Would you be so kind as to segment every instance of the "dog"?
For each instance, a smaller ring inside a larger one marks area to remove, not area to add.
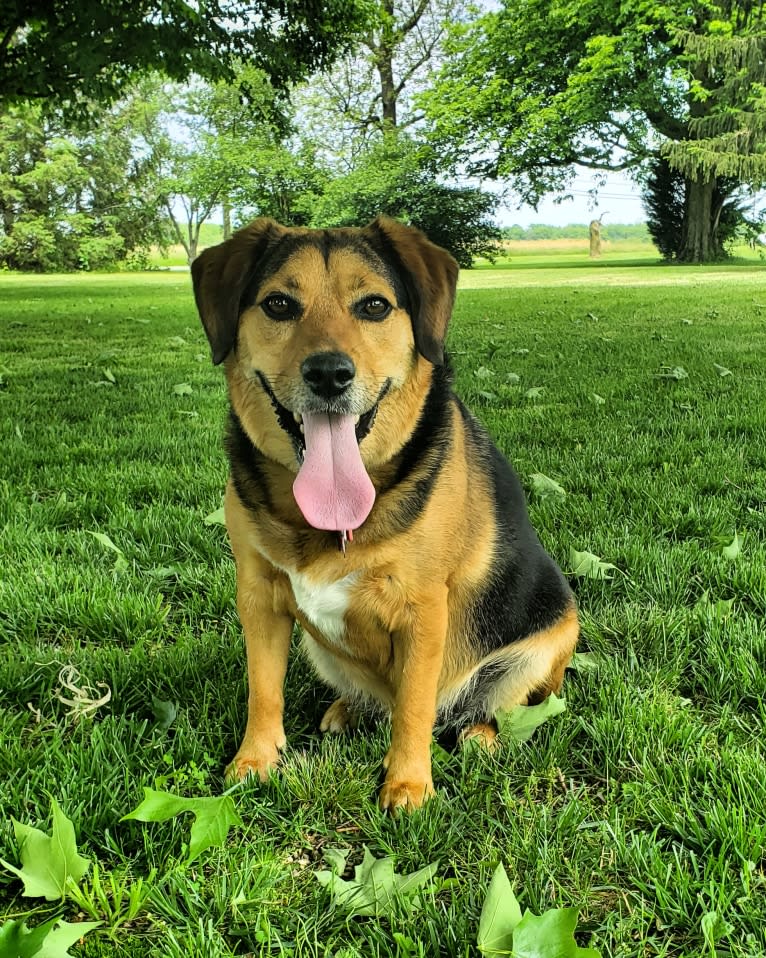
[[[323,732],[338,733],[354,725],[361,710],[372,708],[391,715],[391,735],[379,803],[383,810],[418,809],[433,793],[430,747],[435,726],[453,729],[491,746],[496,733],[495,712],[539,700],[560,688],[579,635],[574,597],[561,571],[540,544],[529,520],[521,484],[486,432],[453,391],[445,340],[455,298],[458,267],[451,255],[413,228],[382,216],[364,228],[310,229],[284,227],[269,218],[258,219],[223,243],[205,250],[191,265],[195,298],[215,364],[223,364],[230,403],[226,445],[231,470],[224,501],[226,527],[236,565],[238,611],[245,637],[249,688],[247,723],[242,742],[226,773],[231,781],[253,774],[264,781],[278,764],[285,743],[283,687],[294,625],[301,625],[303,646],[315,670],[338,694],[319,725]]]

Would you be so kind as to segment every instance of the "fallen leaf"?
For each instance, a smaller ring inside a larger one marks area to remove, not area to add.
[[[610,579],[614,577],[609,574],[610,570],[618,570],[614,564],[602,561],[598,556],[588,551],[578,551],[571,547],[569,551],[570,573],[575,576],[596,579]]]
[[[551,693],[544,701],[536,705],[530,706],[519,705],[507,711],[499,709],[495,714],[499,733],[501,737],[520,742],[528,741],[539,726],[549,719],[564,712],[566,708],[566,700]]]
[[[78,884],[89,868],[89,861],[78,854],[73,825],[60,808],[55,799],[51,799],[52,829],[50,836],[40,830],[12,819],[21,865],[20,869],[0,859],[1,864],[20,878],[24,884],[23,897],[42,897],[49,901],[61,900],[65,897],[69,883]]]
[[[606,399],[600,395],[596,393],[591,393],[591,398],[593,402],[597,405],[603,405],[606,403]]]
[[[159,729],[164,730],[168,729],[174,722],[177,716],[177,707],[175,703],[169,700],[161,700],[155,696],[152,696],[151,705],[153,714],[156,722]]]
[[[593,652],[587,652],[579,653],[575,652],[570,661],[569,666],[577,671],[594,671],[599,668],[600,660],[598,655]]]
[[[513,936],[513,958],[600,958],[599,953],[593,948],[579,948],[574,938],[574,932],[577,922],[577,910],[570,908],[550,909],[538,917],[527,910],[515,930]]]
[[[216,524],[225,525],[225,515],[224,508],[223,506],[208,515],[203,519],[203,523],[207,525],[212,525]]]
[[[223,846],[230,827],[243,824],[230,795],[210,797],[186,798],[144,787],[144,798],[137,808],[124,816],[121,820],[138,820],[144,822],[163,822],[186,812],[192,812],[195,820],[191,827],[188,851],[187,864],[191,863],[208,847]]]
[[[724,556],[731,561],[734,561],[739,555],[741,551],[742,539],[736,531],[735,531],[733,540],[727,545],[723,546],[721,551]]]
[[[26,923],[22,920],[9,920],[0,929],[0,958],[71,958],[68,949],[95,928],[103,924],[102,922],[88,922],[70,923],[54,918],[31,929],[27,928]]]
[[[396,875],[391,857],[376,859],[365,846],[363,862],[355,868],[355,878],[350,880],[341,879],[335,870],[316,872],[317,879],[329,889],[335,905],[338,909],[349,915],[382,917],[394,915],[398,906],[410,911],[417,906],[416,892],[433,879],[439,863],[433,863],[408,875]]]
[[[720,377],[725,377],[733,375],[731,370],[721,365],[714,363],[714,368]]]
[[[538,916],[527,910],[523,914],[510,886],[504,867],[501,863],[495,871],[482,909],[477,942],[479,950],[486,955],[503,955],[515,958],[600,958],[599,952],[591,948],[579,948],[573,935],[577,922],[577,911],[571,908],[551,909]]]
[[[534,473],[530,475],[533,490],[537,496],[541,498],[554,497],[566,497],[566,491],[559,483],[542,473]]]
[[[656,378],[680,381],[688,378],[688,374],[682,366],[673,366],[675,367],[662,366],[660,372],[655,374]]]
[[[193,388],[190,383],[185,382],[175,385],[173,388],[173,393],[178,396],[182,396],[191,395],[193,392]]]
[[[544,386],[537,386],[535,387],[531,387],[524,392],[524,397],[529,400],[535,400],[540,398],[545,388]]]
[[[522,919],[522,914],[503,865],[499,864],[493,874],[481,914],[477,942],[479,950],[489,954],[498,953],[511,954],[513,949],[513,931]]]

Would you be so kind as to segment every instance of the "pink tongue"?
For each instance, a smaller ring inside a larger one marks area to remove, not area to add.
[[[368,516],[375,498],[375,490],[362,462],[355,433],[354,417],[346,415],[303,413],[303,419],[306,447],[304,460],[293,486],[295,500],[308,523],[318,529],[338,531],[357,529]]]

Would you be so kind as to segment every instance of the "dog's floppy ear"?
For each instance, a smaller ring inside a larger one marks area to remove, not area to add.
[[[242,295],[269,243],[281,233],[281,227],[270,218],[260,218],[236,233],[227,241],[205,250],[193,261],[191,268],[196,304],[211,347],[213,362],[218,366],[231,351],[236,341]]]
[[[444,344],[454,302],[459,267],[456,261],[447,251],[433,243],[419,230],[385,217],[379,217],[366,228],[382,237],[386,250],[398,266],[409,297],[415,344],[419,352],[435,366],[444,363]]]

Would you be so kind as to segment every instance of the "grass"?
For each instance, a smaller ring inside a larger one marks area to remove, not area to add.
[[[755,264],[737,269],[606,266],[487,270],[465,274],[450,339],[460,391],[486,422],[530,490],[530,509],[544,544],[567,570],[570,547],[593,552],[619,568],[611,580],[574,579],[583,618],[582,648],[596,653],[598,669],[570,671],[565,688],[569,708],[523,745],[507,744],[499,755],[438,755],[437,797],[422,813],[394,820],[380,816],[374,802],[388,732],[384,725],[343,741],[320,740],[315,727],[330,697],[296,656],[287,679],[288,752],[283,773],[269,785],[235,792],[245,825],[187,869],[182,863],[188,820],[151,825],[119,821],[155,783],[187,796],[216,795],[245,721],[244,657],[233,605],[234,576],[223,529],[202,521],[220,505],[226,470],[220,441],[225,399],[221,373],[210,366],[185,274],[0,278],[0,441],[3,452],[0,490],[0,859],[18,862],[10,817],[47,829],[51,794],[75,823],[81,850],[95,863],[82,885],[90,902],[85,914],[106,921],[73,950],[83,956],[380,955],[473,955],[483,899],[495,864],[503,861],[521,905],[536,912],[565,905],[579,908],[578,939],[612,958],[714,955],[703,939],[702,919],[714,911],[730,930],[716,945],[719,957],[760,958],[766,953],[766,748],[766,441],[766,273]],[[349,848],[356,864],[365,845],[406,873],[437,859],[445,885],[426,896],[420,912],[392,921],[343,919],[314,875],[326,847]],[[90,717],[77,719],[60,700],[59,672],[68,664],[99,694],[108,686],[112,698]],[[56,909],[20,896],[19,880],[0,869],[0,917],[27,917],[32,926]],[[566,498],[538,499],[530,489],[533,472],[548,474],[566,488]],[[177,704],[177,718],[167,730],[156,719],[153,698]],[[735,559],[722,552],[737,532],[743,544]],[[107,533],[125,560],[99,541],[91,532]],[[62,910],[70,921],[82,910],[82,901]]]

